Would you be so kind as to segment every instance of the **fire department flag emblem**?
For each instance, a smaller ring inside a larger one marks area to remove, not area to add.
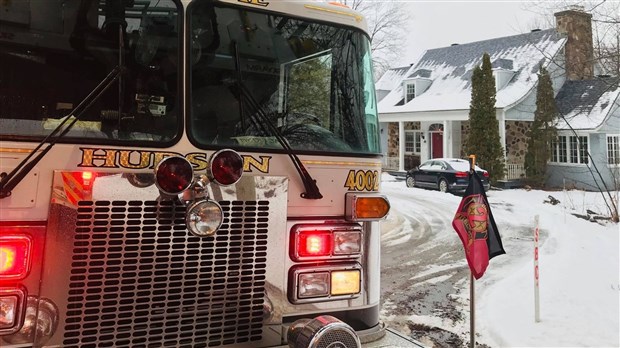
[[[499,233],[489,206],[487,198],[481,181],[475,172],[474,173],[469,175],[469,183],[462,200],[458,208],[452,223],[453,227],[457,233],[463,244],[467,261],[473,276],[477,279],[482,277],[488,265],[490,259],[501,254],[505,254]]]

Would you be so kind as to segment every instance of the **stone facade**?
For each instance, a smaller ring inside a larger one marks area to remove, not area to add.
[[[398,137],[399,135],[399,128],[397,122],[390,122],[388,125],[388,150],[387,152],[389,157],[398,157],[399,141]],[[404,122],[404,130],[420,130],[420,122]]]
[[[527,150],[528,133],[530,130],[532,122],[524,121],[505,121],[506,129],[506,145],[507,163],[523,164]]]
[[[532,122],[524,121],[505,121],[506,129],[506,162],[514,164],[524,164],[525,154],[527,150],[527,138]],[[461,136],[464,144],[469,134],[469,121],[463,121],[461,124]],[[461,158],[466,158],[468,154],[467,155],[462,148],[461,153]]]
[[[390,122],[388,125],[388,152],[387,150],[388,157],[398,157],[399,141],[398,136],[399,138],[399,130],[398,123],[394,122]]]
[[[388,142],[387,157],[398,157],[399,153],[399,128],[397,122],[390,122],[388,125]],[[404,166],[406,170],[410,169],[420,164],[420,156],[416,155],[405,155],[405,166]],[[404,122],[404,130],[420,130],[420,122]]]
[[[420,130],[421,126],[420,122],[405,122],[404,125],[404,129],[407,130]]]
[[[518,170],[522,170],[527,149],[528,134],[530,130],[532,122],[528,121],[505,121],[506,130],[505,134],[506,138],[506,163],[510,165],[517,165]],[[389,137],[388,142],[389,146],[388,153],[388,157],[398,157],[398,148],[399,144],[398,135],[398,123],[393,122],[389,124]],[[464,145],[469,134],[470,130],[469,125],[469,121],[461,121],[460,129],[462,142],[460,158],[467,158],[468,154],[464,153]],[[420,164],[420,156],[416,155],[405,155],[405,169],[410,169]],[[420,130],[420,122],[405,122],[405,130]]]

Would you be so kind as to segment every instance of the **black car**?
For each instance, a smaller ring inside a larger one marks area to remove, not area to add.
[[[407,187],[416,187],[437,189],[442,192],[459,191],[464,191],[468,185],[468,173],[470,165],[467,160],[452,158],[439,158],[426,161],[416,168],[409,170],[406,174],[406,183]],[[481,179],[486,191],[490,188],[489,179],[489,173],[476,165],[475,169]]]

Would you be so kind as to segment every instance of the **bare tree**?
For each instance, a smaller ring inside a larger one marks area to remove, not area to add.
[[[409,18],[408,11],[402,7],[406,6],[401,2],[390,0],[337,0],[351,8],[360,12],[365,16],[368,22],[370,39],[372,43],[372,50],[375,69],[375,77],[381,76],[386,70],[390,68],[391,63],[399,56],[402,51],[405,40],[405,33],[404,29]]]
[[[527,9],[540,15],[540,20],[535,21],[533,25],[543,24],[546,27],[553,27],[553,13],[567,9],[580,9],[592,15],[593,32],[594,56],[595,61],[601,70],[600,73],[616,76],[620,76],[620,2],[616,0],[560,0],[554,1],[527,2]]]

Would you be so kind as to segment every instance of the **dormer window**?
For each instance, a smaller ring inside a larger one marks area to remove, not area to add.
[[[406,94],[405,103],[406,103],[415,98],[415,84],[413,83],[407,83],[406,86]]]
[[[410,77],[402,80],[402,87],[403,99],[396,105],[402,105],[406,104],[421,95],[428,89],[432,82],[429,78],[417,77]],[[426,70],[430,75],[430,71]]]

